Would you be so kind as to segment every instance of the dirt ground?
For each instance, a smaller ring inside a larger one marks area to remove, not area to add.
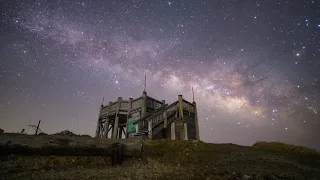
[[[37,179],[41,180],[50,179],[73,179],[77,180],[84,179],[129,179],[133,180],[138,179],[181,179],[185,180],[192,179],[231,179],[258,179],[277,180],[282,179],[313,180],[320,179],[320,156],[311,154],[301,154],[294,152],[280,151],[276,151],[269,148],[258,147],[249,147],[230,144],[213,144],[194,141],[175,141],[155,140],[153,141],[144,141],[144,153],[143,158],[127,158],[122,166],[112,167],[108,157],[74,157],[50,156],[42,157],[10,156],[0,162],[0,167],[1,175],[0,179]]]

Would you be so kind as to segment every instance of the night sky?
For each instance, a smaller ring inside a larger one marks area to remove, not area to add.
[[[217,143],[235,143],[248,146],[259,140],[278,141],[302,145],[320,149],[320,2],[316,0],[201,0],[173,0],[169,1],[155,0],[93,0],[89,1],[57,0],[0,0],[0,127],[8,132],[19,132],[30,123],[35,124],[42,119],[41,130],[47,133],[53,133],[68,129],[74,133],[95,135],[98,112],[103,96],[106,103],[117,100],[120,95],[123,99],[142,96],[145,73],[147,77],[147,95],[170,103],[177,100],[178,94],[182,94],[185,100],[192,101],[192,86],[198,107],[200,135],[202,141]]]

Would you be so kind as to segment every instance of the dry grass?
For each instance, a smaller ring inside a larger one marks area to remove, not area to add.
[[[279,142],[266,142],[260,141],[251,146],[254,148],[268,150],[281,152],[292,153],[298,154],[306,156],[319,156],[320,158],[320,152],[318,151],[307,147],[295,145],[287,144]]]
[[[320,158],[303,153],[286,153],[287,148],[286,144],[281,146],[284,150],[275,152],[271,147],[275,147],[274,143],[265,144],[260,142],[251,147],[240,146],[231,144],[212,144],[193,141],[174,141],[156,140],[154,141],[144,141],[144,155],[142,159],[131,158],[126,160],[123,166],[115,167],[111,167],[109,158],[105,157],[32,157],[10,156],[6,161],[2,161],[0,167],[3,170],[5,179],[102,179],[182,179],[186,180],[191,179],[240,179],[244,178],[244,173],[254,179],[311,179],[320,179]]]

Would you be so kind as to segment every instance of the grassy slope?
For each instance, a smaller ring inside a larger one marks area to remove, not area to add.
[[[0,167],[6,176],[5,179],[122,179],[146,179],[236,179],[244,174],[248,175],[253,179],[320,179],[320,156],[313,154],[301,154],[287,151],[285,152],[271,150],[262,146],[247,147],[229,144],[211,144],[199,142],[183,141],[171,141],[157,140],[157,141],[144,141],[144,155],[143,159],[127,159],[124,165],[120,167],[110,167],[110,161],[105,157],[26,157],[12,156],[6,161],[1,162]]]

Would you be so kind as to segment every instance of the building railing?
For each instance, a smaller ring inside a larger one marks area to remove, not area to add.
[[[187,111],[191,113],[194,113],[194,105],[191,103],[185,100],[184,99],[182,103],[183,109],[183,110]]]
[[[102,106],[101,113],[101,114],[105,114],[108,113],[109,109],[109,107],[108,106],[104,106],[103,108]]]
[[[123,109],[128,109],[129,105],[129,102],[127,101],[122,101],[120,104],[120,108]]]
[[[147,97],[147,108],[157,109],[161,107],[163,104],[164,103],[160,101],[155,99],[148,96]]]
[[[142,98],[139,98],[132,101],[132,109],[134,109],[138,108],[142,106]]]

